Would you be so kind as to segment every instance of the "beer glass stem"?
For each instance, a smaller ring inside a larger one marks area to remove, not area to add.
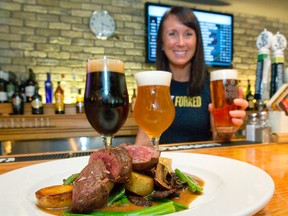
[[[152,144],[155,149],[159,149],[159,142],[160,138],[158,137],[155,137],[151,138],[151,140]]]
[[[108,149],[112,148],[112,138],[114,137],[110,136],[102,136],[104,143],[105,148]]]

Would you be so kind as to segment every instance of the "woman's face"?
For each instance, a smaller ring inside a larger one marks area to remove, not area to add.
[[[163,49],[170,63],[175,67],[184,67],[188,65],[195,54],[196,44],[197,40],[195,30],[188,27],[181,23],[179,19],[174,15],[169,15],[164,22],[162,31]]]

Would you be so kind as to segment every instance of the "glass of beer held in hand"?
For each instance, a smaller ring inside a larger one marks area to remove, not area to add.
[[[84,100],[84,106],[87,119],[91,125],[98,133],[102,135],[106,149],[112,147],[112,140],[113,136],[124,124],[127,118],[129,110],[129,99],[124,70],[124,63],[120,60],[103,57],[98,59],[91,58],[87,60],[86,69],[86,82]]]
[[[226,139],[231,139],[235,132],[235,127],[231,121],[230,110],[235,110],[238,108],[233,104],[234,99],[238,97],[238,89],[237,85],[238,83],[237,70],[231,69],[225,69],[221,70],[217,70],[210,73],[210,85],[211,93],[213,108],[213,113],[214,123],[217,135],[218,138],[228,140]]]
[[[135,74],[135,78],[137,83],[137,95],[134,110],[134,116],[135,120],[140,128],[145,131],[150,138],[152,143],[155,148],[159,148],[159,140],[161,135],[172,123],[174,119],[175,115],[175,109],[171,98],[170,91],[170,86],[172,75],[170,72],[162,71],[143,71]]]

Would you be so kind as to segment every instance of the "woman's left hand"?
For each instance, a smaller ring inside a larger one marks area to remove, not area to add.
[[[243,120],[246,115],[246,111],[245,110],[248,106],[248,102],[245,100],[241,98],[234,99],[234,103],[238,108],[237,110],[233,110],[228,113],[230,114],[232,123],[239,128],[244,122]]]
[[[233,110],[228,113],[230,114],[232,123],[236,126],[236,131],[240,128],[241,124],[242,126],[244,122],[244,120],[243,120],[246,115],[246,111],[245,111],[248,106],[248,102],[247,101],[243,99],[243,92],[241,88],[239,88],[238,91],[238,96],[239,98],[234,99],[233,103],[235,104],[238,109],[237,110]],[[213,108],[212,103],[211,105],[210,103],[208,108],[210,112],[211,114],[213,110]]]
[[[239,108],[237,110],[233,110],[229,113],[232,119],[231,120],[233,124],[237,127],[237,131],[240,127],[244,122],[243,120],[246,115],[246,111],[245,111],[248,106],[248,101],[244,100],[244,96],[242,88],[238,88],[238,98],[234,99],[233,103]]]

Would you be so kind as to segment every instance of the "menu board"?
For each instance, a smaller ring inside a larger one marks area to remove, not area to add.
[[[193,10],[193,11],[198,20],[200,25],[203,42],[204,50],[204,56],[206,65],[212,67],[216,66],[225,67],[232,67],[233,51],[233,16],[230,14],[224,14],[216,12]],[[146,51],[146,61],[151,63],[156,61],[157,34],[158,30],[162,17],[166,11],[170,9],[171,6],[148,3],[146,3],[146,28],[147,32]]]

